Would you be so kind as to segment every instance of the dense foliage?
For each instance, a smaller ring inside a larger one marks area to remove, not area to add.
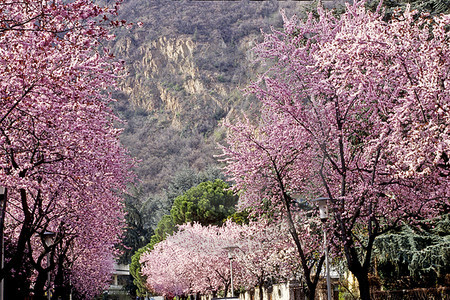
[[[226,218],[234,213],[238,198],[229,188],[228,184],[220,180],[216,180],[213,182],[210,181],[201,183],[197,186],[188,190],[188,191],[175,199],[173,206],[171,210],[171,215],[175,224],[181,224],[195,222],[205,225],[213,224],[218,225],[222,224]]]
[[[450,221],[449,214],[437,220],[431,220],[419,227],[404,226],[400,229],[381,236],[376,240],[375,247],[375,258],[377,274],[379,275],[383,286],[389,289],[399,289],[423,287],[435,287],[439,285],[443,286],[448,285],[450,270]]]
[[[258,285],[262,288],[266,282],[270,284],[295,277],[297,271],[295,260],[292,255],[293,245],[287,237],[287,226],[270,224],[260,222],[247,225],[239,225],[229,221],[221,226],[202,226],[198,223],[182,225],[178,226],[178,231],[154,247],[152,251],[145,252],[141,255],[142,273],[146,278],[146,284],[150,290],[168,297],[201,294],[211,294],[217,297],[218,291],[222,292],[223,296],[230,295],[231,273],[229,254],[232,258],[234,288],[250,288]]]
[[[290,198],[296,193],[307,199],[326,196],[332,217],[325,225],[332,237],[330,242],[335,253],[344,255],[348,268],[358,279],[361,299],[370,299],[368,275],[371,265],[374,242],[378,236],[403,222],[414,224],[423,218],[434,217],[449,207],[449,153],[450,149],[449,126],[450,122],[448,76],[450,66],[449,45],[449,15],[423,18],[408,10],[387,21],[379,11],[371,12],[365,9],[363,1],[347,6],[346,12],[337,18],[331,12],[318,8],[318,18],[311,17],[305,21],[285,18],[284,31],[274,31],[264,36],[264,42],[257,47],[259,57],[269,62],[272,71],[264,73],[251,89],[263,105],[263,116],[256,127],[249,120],[229,127],[228,169],[237,182],[236,189],[242,191],[241,206],[266,210],[268,203],[274,207],[283,207],[288,215]],[[295,242],[301,256],[302,244]]]
[[[133,278],[133,283],[136,287],[136,295],[139,296],[145,297],[148,292],[148,290],[145,283],[145,278],[142,274],[141,265],[140,261],[142,254],[152,250],[153,245],[149,244],[147,244],[147,245],[137,250],[132,257],[129,269],[130,269],[130,273]]]
[[[47,273],[51,274],[51,283],[58,297],[71,285],[79,296],[90,298],[108,285],[115,255],[114,244],[120,241],[123,224],[123,206],[119,194],[132,177],[129,170],[133,165],[118,140],[120,131],[113,126],[118,120],[107,106],[112,100],[108,91],[115,87],[117,77],[122,67],[101,43],[114,37],[109,33],[110,25],[119,25],[114,19],[118,3],[111,3],[112,8],[98,6],[90,1],[4,1],[0,6],[0,185],[7,187],[7,198],[2,207],[2,228],[5,232],[5,265],[0,274],[5,280],[6,298],[26,298],[33,292],[36,298],[43,297],[46,290]],[[49,244],[44,243],[46,231],[55,233]]]
[[[164,215],[158,223],[154,231],[154,234],[151,239],[151,243],[154,244],[163,240],[174,231],[176,225],[184,224],[190,222],[198,222],[203,225],[216,224],[222,224],[226,218],[234,213],[237,202],[237,198],[229,188],[228,184],[220,179],[203,182],[189,189],[174,199],[169,215]]]
[[[229,188],[228,184],[218,178],[217,180],[203,182],[189,189],[182,194],[175,198],[170,214],[162,217],[155,229],[150,241],[145,247],[140,249],[133,255],[130,267],[133,271],[131,272],[140,295],[146,291],[142,288],[145,284],[140,272],[141,268],[140,263],[141,257],[144,252],[151,252],[157,244],[163,241],[174,233],[179,225],[185,224],[191,222],[197,222],[205,226],[211,224],[222,225],[226,218],[234,213],[238,198],[233,193]],[[180,176],[178,181],[171,185],[173,192],[182,190],[192,182],[192,177],[185,174]]]

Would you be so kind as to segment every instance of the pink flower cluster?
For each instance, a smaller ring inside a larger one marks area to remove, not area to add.
[[[366,10],[363,1],[355,1],[339,18],[318,6],[318,18],[312,15],[305,21],[284,16],[285,30],[264,34],[264,41],[255,48],[260,60],[267,63],[268,69],[249,89],[263,104],[261,119],[253,123],[247,120],[228,125],[228,146],[224,149],[228,172],[236,182],[235,189],[241,193],[240,205],[264,214],[269,206],[278,212],[293,194],[299,194],[305,199],[329,197],[330,217],[327,227],[331,236],[331,244],[336,255],[345,254],[349,268],[358,279],[363,290],[367,285],[367,276],[374,239],[387,230],[403,223],[414,223],[422,219],[436,216],[449,205],[450,193],[450,129],[450,48],[449,16],[423,17],[409,10],[386,21],[380,11],[372,12]],[[368,295],[362,291],[363,299]]]
[[[230,292],[230,285],[231,274],[228,251],[231,251],[233,267],[234,287],[252,287],[262,284],[266,279],[273,278],[284,279],[293,277],[298,275],[295,251],[289,237],[286,224],[270,224],[262,222],[245,225],[239,225],[229,221],[221,227],[215,226],[205,227],[197,223],[178,226],[178,231],[167,239],[155,245],[154,249],[141,255],[141,269],[150,290],[165,296],[177,296],[195,294],[211,294],[220,291]],[[226,250],[231,246],[233,250]]]
[[[87,297],[91,297],[103,289],[108,282],[113,260],[114,244],[118,242],[123,226],[123,208],[119,194],[132,177],[129,171],[132,162],[118,140],[119,132],[114,123],[118,121],[108,106],[111,100],[110,93],[115,86],[116,78],[121,71],[121,64],[114,61],[112,55],[101,46],[101,40],[108,37],[109,18],[115,15],[117,7],[113,8],[101,7],[88,0],[64,1],[47,1],[33,0],[17,1],[1,0],[0,10],[0,185],[7,187],[8,191],[5,224],[5,237],[20,251],[27,248],[30,255],[45,267],[44,261],[39,260],[45,251],[39,236],[45,231],[56,232],[55,241],[46,251],[51,251],[55,257],[65,252],[66,260],[60,264],[71,271],[72,284]],[[16,254],[7,268],[28,268],[31,266],[18,266],[22,254]]]

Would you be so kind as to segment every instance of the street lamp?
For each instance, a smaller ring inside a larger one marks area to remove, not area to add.
[[[311,202],[316,203],[319,209],[319,216],[322,222],[326,222],[326,221],[328,218],[328,208],[327,201],[330,199],[325,197],[321,197],[319,198],[318,198],[311,200]]]
[[[50,250],[47,254],[47,266],[48,270],[47,279],[47,296],[48,300],[52,299],[51,298],[50,287],[51,289],[50,266]],[[47,247],[49,247],[53,241],[54,236],[55,238],[56,233],[51,231],[45,231],[43,234],[44,242]]]
[[[237,246],[229,246],[222,248],[228,251],[228,257],[230,261],[230,265],[231,281],[231,295],[234,299],[234,294],[233,277],[233,272],[232,259],[234,258],[233,254],[234,250],[240,248]]]
[[[319,216],[322,222],[325,223],[329,217],[327,201],[331,199],[325,197],[321,197],[309,201],[316,203],[319,209]],[[328,249],[326,229],[324,226],[324,242],[325,260],[326,270],[327,292],[327,296],[328,300],[331,300],[331,289],[330,274],[328,254]],[[301,194],[294,193],[290,196],[300,204],[304,203],[304,199],[303,199]]]
[[[331,284],[330,279],[329,258],[328,252],[327,233],[325,226],[324,229],[324,241],[325,257],[326,271],[327,293],[328,300],[331,300]],[[321,197],[316,199],[311,200],[311,202],[316,203],[317,203],[319,210],[319,215],[322,222],[325,223],[327,220],[329,216],[328,212],[328,208],[327,201],[330,199],[325,197]]]

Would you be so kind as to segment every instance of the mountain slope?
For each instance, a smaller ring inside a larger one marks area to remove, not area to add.
[[[244,111],[250,112],[257,109],[251,98],[244,96],[241,90],[249,83],[258,66],[251,63],[252,59],[251,49],[261,36],[260,29],[269,30],[269,26],[281,27],[280,9],[285,8],[292,14],[306,4],[301,2],[256,1],[149,1],[127,0],[122,7],[122,17],[131,22],[142,22],[144,27],[118,31],[113,49],[118,58],[125,59],[128,75],[121,83],[122,94],[117,95],[120,100],[115,107],[120,116],[128,121],[121,140],[141,162],[137,170],[145,191],[149,193],[160,193],[172,176],[182,168],[200,170],[217,163],[213,155],[218,153],[216,143],[221,141],[224,133],[219,126],[221,120]]]

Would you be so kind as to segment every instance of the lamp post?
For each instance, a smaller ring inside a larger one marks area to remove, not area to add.
[[[0,217],[0,268],[3,272],[4,266],[4,223],[5,213],[6,201],[7,191],[6,187],[2,186],[0,186],[0,210],[1,208]],[[4,300],[4,279],[2,278],[0,282],[0,300]]]
[[[51,299],[51,295],[50,291],[51,285],[50,268],[50,252],[48,252],[47,255],[47,266],[49,270],[48,269],[47,280],[47,299],[49,300]],[[56,235],[55,232],[49,231],[47,231],[43,233],[45,245],[48,247],[50,246],[53,241],[54,236]]]
[[[332,300],[331,295],[330,269],[329,268],[328,248],[326,228],[324,226],[324,246],[325,258],[326,272],[327,292],[327,296],[328,300]],[[325,197],[321,197],[309,201],[317,204],[319,209],[319,216],[322,222],[325,223],[329,217],[327,201],[330,199]],[[301,194],[294,193],[290,195],[294,199],[300,204],[304,203],[306,201],[301,196]]]
[[[325,226],[324,228],[324,246],[325,256],[326,274],[327,290],[327,294],[328,300],[331,300],[331,284],[330,279],[329,258],[328,253],[327,232]],[[323,197],[311,200],[311,202],[317,203],[319,210],[319,215],[322,222],[325,223],[327,220],[329,216],[328,211],[328,207],[327,202],[330,198]]]
[[[232,263],[233,257],[234,259],[233,253],[235,249],[240,248],[237,246],[229,246],[222,248],[228,251],[228,257],[230,261],[230,265],[231,281],[231,294],[232,298],[234,298],[234,294],[233,277],[233,268]]]

